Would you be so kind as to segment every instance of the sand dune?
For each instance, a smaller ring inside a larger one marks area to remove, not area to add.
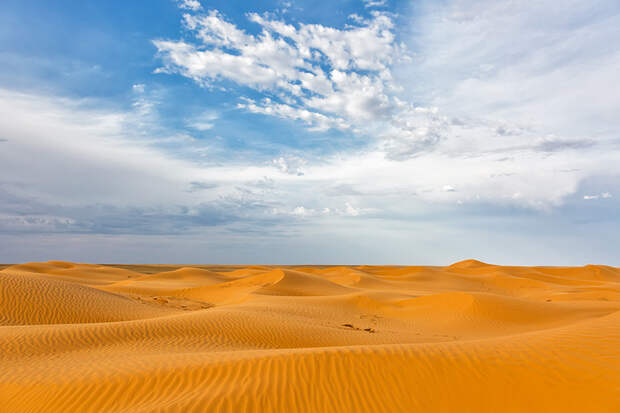
[[[0,325],[68,324],[81,323],[106,322],[147,318],[166,314],[158,307],[141,305],[123,296],[96,290],[85,286],[64,281],[40,277],[34,274],[0,271]]]
[[[13,265],[0,270],[0,412],[148,412],[152,411],[275,412],[524,412],[620,412],[620,269],[606,266],[564,267],[504,267],[468,260],[445,267],[323,267],[112,265],[77,264],[59,261]]]

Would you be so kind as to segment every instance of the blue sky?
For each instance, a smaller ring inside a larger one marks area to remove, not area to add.
[[[95,262],[382,264],[445,264],[469,257],[504,264],[619,264],[620,196],[620,6],[612,0],[554,2],[550,1],[396,1],[392,0],[227,2],[188,0],[48,2],[7,0],[0,8],[0,262],[58,259]]]

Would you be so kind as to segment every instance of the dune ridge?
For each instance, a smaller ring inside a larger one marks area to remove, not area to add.
[[[0,412],[148,412],[152,411],[275,412],[444,412],[449,411],[620,412],[620,269],[606,266],[564,267],[522,267],[490,265],[473,259],[442,267],[420,266],[250,266],[93,265],[56,261],[5,266],[0,272]]]

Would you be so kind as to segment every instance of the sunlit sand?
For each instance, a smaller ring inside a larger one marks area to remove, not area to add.
[[[564,267],[502,267],[469,260],[447,266],[378,267],[370,266],[326,267],[115,265],[104,266],[63,262],[36,263],[8,266],[0,271],[0,412],[148,412],[152,411],[295,412],[620,412],[620,269],[606,266]]]

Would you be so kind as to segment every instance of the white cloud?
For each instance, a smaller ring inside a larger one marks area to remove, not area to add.
[[[579,186],[591,177],[620,175],[617,146],[612,146],[610,137],[618,130],[606,107],[564,106],[578,119],[594,118],[598,108],[601,122],[586,122],[593,134],[572,131],[546,115],[556,108],[541,109],[546,98],[537,96],[526,78],[534,72],[503,62],[507,39],[495,36],[479,47],[484,58],[472,59],[477,29],[500,17],[503,9],[476,10],[474,19],[463,6],[422,28],[422,38],[442,52],[435,55],[420,49],[416,69],[409,68],[422,83],[434,83],[433,73],[444,80],[432,95],[393,76],[393,67],[403,51],[396,43],[392,18],[378,13],[352,27],[339,29],[318,25],[292,25],[262,16],[250,15],[263,31],[252,36],[228,22],[217,12],[185,17],[186,25],[199,39],[198,43],[163,40],[155,42],[164,61],[163,71],[178,72],[208,86],[225,78],[264,93],[264,99],[241,99],[238,108],[251,112],[300,122],[317,131],[335,129],[376,138],[359,151],[325,154],[319,159],[278,156],[240,163],[219,159],[207,164],[189,161],[191,151],[209,154],[209,148],[192,146],[175,149],[174,155],[160,148],[131,126],[156,112],[157,101],[144,84],[132,86],[134,106],[132,113],[87,110],[76,101],[1,91],[0,103],[3,119],[0,132],[9,140],[2,143],[0,175],[18,177],[20,182],[12,185],[10,191],[27,193],[43,201],[82,204],[183,205],[193,210],[199,202],[235,199],[267,214],[273,207],[287,217],[295,214],[320,219],[397,212],[403,215],[424,205],[486,204],[511,205],[546,210],[562,204],[569,196],[584,191],[593,197],[611,198],[611,192],[595,193]],[[567,97],[556,75],[560,72],[583,74],[583,61],[570,69],[560,65],[542,77],[556,85],[549,94],[552,102]],[[185,121],[196,130],[210,130],[218,113],[207,112]],[[450,34],[463,33],[470,54],[463,54],[442,31],[442,27]],[[528,106],[523,108],[507,75],[524,83]],[[459,95],[473,79],[481,89],[469,91],[477,102],[468,102]],[[22,159],[40,158],[36,171],[23,167]],[[615,92],[609,69],[601,67],[599,75],[611,84],[609,93]],[[613,57],[593,52],[595,63],[604,59],[613,66]],[[457,67],[478,68],[461,79]],[[613,107],[616,98],[595,89]],[[504,86],[517,98],[496,92]],[[415,91],[424,106],[411,103]],[[607,24],[599,28],[609,34],[614,29]],[[256,182],[265,176],[271,186]],[[481,60],[494,62],[480,69]],[[190,190],[196,182],[203,190]],[[547,46],[557,52],[557,43]]]
[[[548,210],[563,203],[566,198],[578,190],[580,182],[591,174],[620,174],[620,168],[614,160],[615,153],[599,153],[594,157],[584,157],[581,153],[569,152],[557,153],[553,155],[523,151],[515,154],[515,160],[502,160],[501,154],[486,153],[462,157],[436,152],[425,154],[415,158],[398,161],[387,158],[380,152],[334,157],[327,164],[305,166],[305,178],[318,182],[330,182],[332,186],[349,188],[342,196],[350,196],[366,208],[386,209],[404,208],[417,202],[430,203],[453,203],[458,201],[477,204],[514,205],[527,208]],[[562,172],[569,165],[578,171]],[[386,202],[377,200],[382,197]]]
[[[145,120],[154,113],[156,102],[147,92],[146,85],[144,84],[135,84],[132,86],[133,96],[132,106],[134,109],[136,114],[140,116],[144,120]]]
[[[310,111],[306,109],[292,106],[285,104],[273,102],[270,98],[266,98],[258,105],[252,99],[245,99],[245,102],[237,105],[238,108],[246,109],[251,112],[266,115],[275,116],[283,119],[296,120],[301,121],[308,125],[310,130],[317,131],[325,131],[332,128],[343,129],[351,127],[347,122],[340,118],[333,118],[317,112]]]
[[[536,107],[528,108],[527,117],[508,111],[509,107],[518,108],[519,101],[496,92],[529,83],[524,74],[516,81],[500,77],[507,72],[515,76],[514,68],[502,61],[512,37],[520,37],[514,32],[511,37],[494,36],[488,47],[477,48],[478,33],[491,24],[500,24],[512,6],[492,6],[470,10],[458,1],[450,6],[431,4],[414,43],[423,45],[416,52],[416,60],[399,70],[398,82],[393,75],[394,64],[408,61],[403,47],[396,43],[394,22],[390,14],[374,12],[369,20],[354,15],[357,25],[340,29],[314,24],[294,24],[250,12],[249,18],[263,30],[256,35],[248,34],[213,10],[206,15],[184,15],[185,24],[199,42],[160,40],[154,42],[164,63],[161,72],[182,74],[205,86],[211,87],[221,80],[230,80],[263,93],[263,99],[242,99],[237,107],[253,113],[301,122],[310,130],[319,132],[335,129],[374,139],[374,149],[382,152],[390,159],[403,161],[436,150],[457,156],[504,152],[506,158],[514,151],[548,152],[587,149],[598,145],[602,136],[575,134],[576,128],[552,128],[545,117],[536,117],[536,113],[549,113],[550,109],[541,109],[536,96],[528,98]],[[403,72],[417,81],[414,85],[402,79]],[[464,47],[473,50],[466,55],[460,50],[462,34]],[[507,98],[511,105],[490,104]],[[410,102],[417,92],[416,100],[428,104],[424,106]],[[507,27],[515,31],[524,27],[513,23]],[[489,105],[476,107],[472,99]],[[436,84],[437,77],[445,79],[445,84]],[[458,78],[463,68],[469,75]],[[430,92],[426,88],[426,84],[435,86]],[[540,90],[535,84],[531,90]]]
[[[132,87],[133,90],[138,93],[144,93],[145,91],[145,85],[143,84],[134,84]]]
[[[435,129],[426,133],[418,126],[411,126],[413,117],[432,123],[436,122],[435,113],[427,112],[399,99],[396,95],[400,90],[393,80],[391,66],[397,61],[406,58],[403,47],[395,42],[394,23],[391,16],[385,13],[373,12],[370,19],[354,18],[357,24],[340,29],[316,24],[304,24],[294,25],[250,12],[249,19],[263,30],[257,35],[249,34],[224,18],[218,11],[212,10],[206,15],[184,15],[185,26],[195,35],[197,41],[154,40],[164,64],[158,71],[162,73],[179,73],[208,88],[222,80],[231,80],[240,85],[252,88],[267,95],[260,103],[250,99],[243,99],[238,108],[265,115],[303,122],[311,131],[324,131],[329,129],[350,130],[355,134],[380,136],[386,140],[386,148],[397,157],[424,150],[436,144],[440,138]]]
[[[300,176],[304,175],[303,168],[308,162],[304,159],[300,158],[296,156],[292,156],[284,157],[280,157],[272,160],[272,164],[281,171],[287,174],[290,174]]]
[[[135,134],[134,114],[92,109],[94,103],[0,90],[0,111],[6,115],[0,119],[0,136],[9,136],[0,153],[0,228],[14,232],[60,232],[85,231],[95,233],[120,230],[133,230],[137,233],[152,231],[153,222],[161,232],[204,230],[205,225],[214,228],[209,235],[228,243],[241,231],[258,231],[263,235],[282,230],[283,223],[292,222],[300,229],[323,228],[335,232],[354,221],[361,227],[395,219],[399,228],[413,216],[423,217],[449,206],[465,205],[470,208],[483,204],[508,205],[547,210],[578,190],[580,181],[594,173],[620,174],[616,153],[608,152],[594,158],[577,151],[516,153],[513,160],[501,160],[502,154],[487,153],[469,157],[457,157],[438,151],[403,160],[393,160],[378,150],[325,155],[319,160],[307,160],[294,155],[283,155],[270,162],[248,160],[242,163],[221,157],[207,164],[184,157],[195,149],[190,142],[171,151],[156,145],[155,141]],[[611,197],[611,192],[601,192],[599,198]],[[23,159],[37,159],[35,165]]]
[[[178,3],[179,8],[184,9],[195,11],[200,10],[202,7],[199,1],[197,0],[179,0]]]
[[[371,211],[371,209],[356,208],[348,202],[345,201],[344,208],[332,208],[326,207],[310,208],[302,206],[297,206],[290,210],[282,210],[277,208],[271,211],[275,215],[287,215],[304,218],[346,217],[357,217],[363,214]]]
[[[299,206],[295,208],[294,209],[292,212],[293,215],[302,216],[302,217],[313,213],[315,211],[309,210],[308,210],[302,206]]]
[[[214,123],[219,117],[218,113],[211,111],[205,111],[199,115],[187,120],[187,125],[192,128],[200,131],[204,131],[212,129],[214,127]]]
[[[345,214],[351,216],[358,216],[360,215],[360,211],[359,209],[354,207],[349,203],[347,202],[345,205]]]
[[[135,122],[140,122],[140,114],[87,109],[82,101],[19,93],[0,89],[0,110],[5,114],[0,121],[0,134],[14,137],[4,145],[0,157],[0,181],[8,180],[15,191],[29,194],[44,202],[61,202],[66,205],[100,202],[126,205],[129,199],[143,205],[158,199],[157,193],[165,192],[196,172],[190,164],[168,157],[148,144],[141,142],[140,132],[136,131]],[[23,159],[38,159],[36,168],[23,167]]]
[[[447,3],[427,1],[421,3],[415,21],[415,32],[408,41],[415,52],[415,63],[402,65],[395,73],[406,89],[430,106],[437,106],[446,117],[460,119],[463,125],[451,128],[457,133],[467,134],[461,129],[477,127],[476,136],[469,143],[475,150],[499,141],[503,147],[521,145],[538,145],[540,150],[580,149],[588,146],[604,144],[616,139],[620,130],[620,119],[616,115],[620,102],[620,85],[614,81],[620,62],[620,47],[613,39],[620,37],[620,17],[617,13],[617,3],[612,0],[581,1],[571,0],[561,8],[552,0],[532,2],[487,0],[476,2],[459,0]]]
[[[363,0],[365,8],[380,7],[385,7],[387,4],[387,0]]]
[[[202,166],[202,161],[193,161],[194,151],[203,148],[200,142],[185,140],[172,151],[168,149],[170,140],[181,139],[174,135],[154,136],[158,128],[151,128],[152,134],[143,135],[139,128],[142,117],[135,112],[112,111],[108,109],[93,109],[98,102],[20,93],[0,89],[0,110],[5,116],[0,117],[0,136],[10,136],[0,152],[0,193],[4,190],[45,203],[74,207],[90,205],[111,205],[119,208],[127,206],[142,207],[157,205],[164,207],[189,206],[201,203],[246,196],[238,190],[240,185],[255,185],[256,178],[274,174],[274,168],[269,166],[238,165],[232,160],[209,167]],[[27,164],[24,159],[37,159],[35,169]],[[208,190],[190,191],[197,183]]]
[[[155,44],[165,61],[166,65],[157,72],[178,72],[199,82],[206,85],[211,81],[221,78],[226,78],[243,85],[261,89],[275,87],[278,77],[277,72],[272,68],[263,66],[247,57],[227,53],[221,50],[200,50],[196,46],[182,42],[162,41],[154,41]]]
[[[608,199],[613,197],[612,196],[611,193],[607,192],[603,192],[603,193],[591,195],[584,195],[583,198],[585,200],[595,200],[600,198],[604,199]]]

